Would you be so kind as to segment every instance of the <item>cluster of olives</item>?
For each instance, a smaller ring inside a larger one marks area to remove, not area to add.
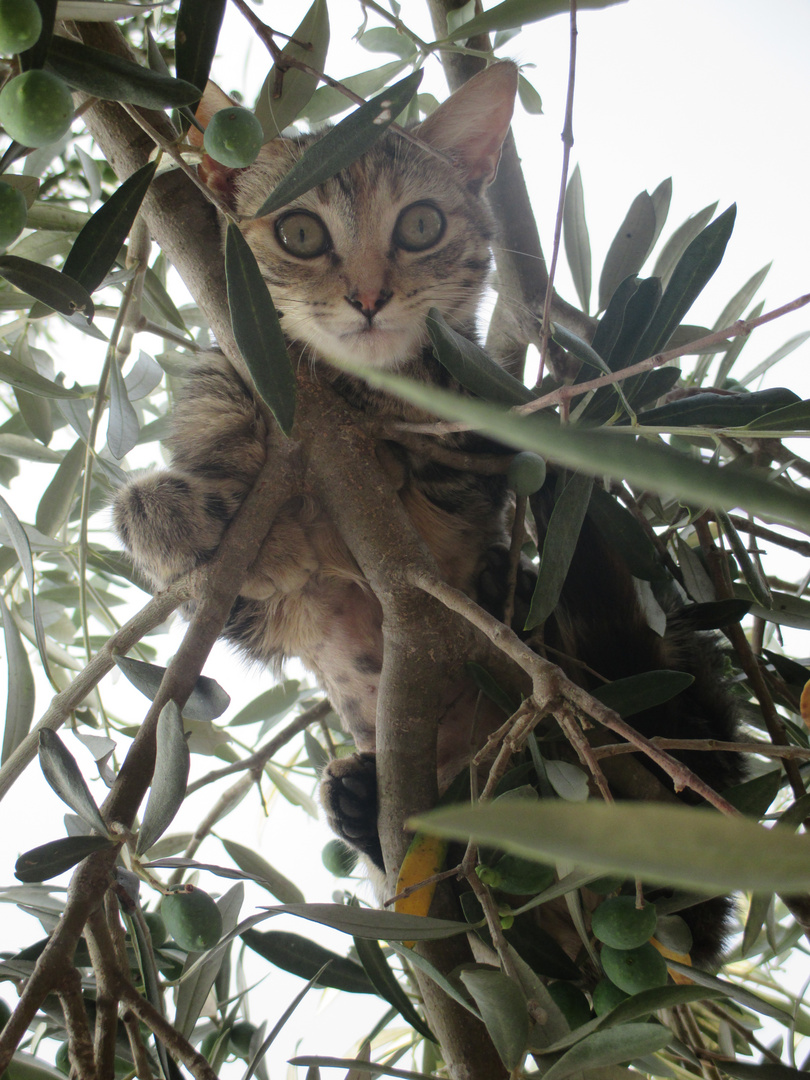
[[[596,939],[602,943],[600,958],[606,978],[594,990],[594,1007],[598,1014],[597,1000],[603,1007],[602,1012],[613,1007],[626,995],[632,995],[667,984],[667,966],[663,956],[650,941],[656,929],[657,917],[655,906],[649,902],[637,908],[635,895],[608,897],[592,914],[592,931]]]
[[[39,147],[59,139],[68,130],[73,114],[73,101],[67,85],[57,76],[39,69],[31,69],[8,80],[0,93],[0,122],[11,137],[26,146]],[[36,0],[0,0],[0,53],[17,54],[30,48],[38,41],[42,28],[42,19]],[[26,224],[27,208],[25,199],[21,191],[5,181],[0,181],[0,250],[4,250],[19,236]]]
[[[56,141],[68,131],[73,115],[73,102],[69,88],[60,77],[39,68],[32,68],[10,79],[0,92],[0,122],[11,137],[26,146],[40,147]],[[0,51],[8,53],[21,53],[36,44],[42,29],[41,13],[35,0],[0,0]]]

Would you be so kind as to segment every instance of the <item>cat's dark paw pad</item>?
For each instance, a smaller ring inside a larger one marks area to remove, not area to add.
[[[496,617],[502,619],[505,606],[510,557],[509,547],[504,544],[494,544],[486,552],[484,566],[479,577],[477,598],[480,605]],[[516,582],[512,628],[521,633],[527,617],[537,578],[536,571],[531,563],[526,557],[521,555]]]
[[[377,787],[375,754],[362,753],[329,762],[321,775],[320,798],[330,825],[334,832],[354,848],[366,855],[379,867],[384,867],[377,827]]]

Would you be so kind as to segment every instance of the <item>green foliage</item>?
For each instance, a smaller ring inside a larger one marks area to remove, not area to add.
[[[229,813],[258,786],[271,815],[279,798],[314,815],[317,773],[331,756],[352,750],[318,691],[292,678],[233,708],[219,682],[201,675],[185,703],[163,705],[153,730],[157,759],[127,753],[142,716],[124,680],[100,682],[113,666],[150,701],[159,700],[169,660],[161,634],[168,607],[121,632],[142,582],[109,536],[106,506],[130,469],[158,460],[177,375],[210,340],[205,312],[184,299],[164,252],[148,252],[139,225],[157,190],[171,193],[170,146],[120,181],[74,110],[70,89],[133,110],[172,110],[179,151],[194,156],[182,137],[221,48],[225,3],[167,5],[160,17],[116,3],[83,4],[76,17],[122,21],[134,52],[128,57],[55,32],[56,3],[0,0],[0,51],[19,55],[0,94],[0,119],[10,139],[39,151],[22,159],[13,145],[0,164],[0,307],[9,320],[0,330],[0,484],[10,490],[0,502],[0,604],[8,677],[0,791],[44,780],[71,812],[19,858],[2,900],[38,915],[52,937],[20,948],[16,938],[4,942],[3,976],[23,984],[63,930],[53,928],[67,901],[51,879],[103,866],[111,922],[114,897],[126,924],[126,975],[148,1003],[219,1069],[255,1069],[305,993],[327,986],[388,1009],[374,1032],[399,1041],[390,1059],[373,1063],[381,1075],[421,1075],[394,1066],[407,1045],[427,1040],[431,1072],[445,1067],[413,976],[432,981],[459,1007],[482,1019],[506,1069],[521,1077],[530,1052],[548,1080],[570,1076],[699,1075],[690,1023],[728,1075],[754,1080],[800,1076],[793,1039],[810,1034],[810,1018],[771,966],[797,948],[803,922],[786,907],[810,889],[807,837],[793,834],[807,815],[807,741],[799,702],[810,672],[792,656],[782,627],[810,628],[805,582],[779,567],[780,548],[806,554],[810,515],[802,448],[810,407],[790,386],[757,387],[810,338],[801,330],[769,355],[755,354],[757,335],[717,336],[684,320],[724,259],[736,212],[709,206],[668,232],[671,180],[633,198],[601,267],[594,266],[582,172],[571,172],[562,223],[564,246],[583,318],[570,322],[554,307],[549,355],[567,363],[533,390],[432,310],[425,337],[463,396],[378,371],[368,381],[448,420],[471,425],[515,450],[508,481],[519,496],[554,487],[527,623],[539,629],[555,611],[581,529],[593,528],[635,579],[653,634],[675,589],[684,601],[683,624],[703,633],[745,621],[751,651],[743,668],[729,642],[722,645],[738,708],[753,738],[786,744],[791,761],[757,759],[748,781],[724,795],[746,818],[655,804],[607,806],[588,795],[595,760],[557,760],[563,740],[554,726],[539,729],[524,759],[502,777],[492,807],[448,807],[418,820],[419,827],[480,844],[477,890],[461,895],[463,918],[424,918],[361,906],[345,893],[335,903],[309,902],[303,866],[318,862],[318,841],[289,878],[245,842],[226,838]],[[342,81],[368,102],[359,106],[313,73],[337,69],[326,0],[315,0],[267,72],[254,110],[236,109],[253,141],[232,158],[217,115],[207,129],[205,150],[233,169],[252,161],[263,139],[352,110],[270,194],[261,214],[298,197],[356,159],[388,125],[436,104],[419,90],[423,63],[492,30],[499,49],[527,24],[569,9],[557,0],[505,0],[482,11],[460,7],[443,38],[426,42],[396,16],[369,5],[358,39],[369,54],[395,58]],[[288,436],[295,430],[296,380],[271,296],[240,230],[228,223],[224,262],[232,329],[257,389]],[[692,970],[646,944],[651,935],[673,953],[689,953],[689,931],[679,913],[698,892],[749,892],[733,956],[735,979]],[[597,688],[595,701],[629,719],[688,693],[693,676],[672,668],[641,673]],[[448,973],[403,943],[459,938],[469,930],[502,960]],[[304,981],[269,1034],[241,1016],[260,1016],[255,985],[265,979],[275,1003],[280,970]],[[768,266],[740,285],[714,320],[713,333],[764,310],[757,300]],[[525,688],[470,662],[469,675],[507,717],[519,708]],[[68,1071],[66,1022],[53,1009],[33,1017],[29,1030]],[[121,824],[114,801],[134,777],[152,776],[138,827]],[[97,1009],[92,951],[80,938],[73,949],[91,1029]],[[180,1043],[141,1046],[153,1075],[174,1080]],[[758,1049],[763,1015],[786,1033],[764,1065],[729,1060]],[[357,872],[355,853],[334,839],[322,849],[325,866],[342,879]],[[552,900],[569,924],[565,946],[536,920]],[[41,1060],[18,1051],[8,1078],[53,1076]],[[135,1069],[123,1024],[114,1032],[116,1072]],[[301,917],[306,933],[256,928],[275,915]],[[526,111],[540,114],[540,95],[521,75],[520,97]],[[638,877],[649,900],[637,912],[634,895],[609,896]],[[343,935],[343,945],[320,945],[313,924]],[[57,695],[48,722],[31,733],[51,691]],[[542,299],[524,314],[537,341]],[[96,367],[88,349],[109,340],[106,359]],[[670,1027],[674,1009],[692,1010],[689,1023]],[[41,773],[17,771],[38,750]],[[188,874],[206,875],[203,888],[179,884]],[[371,1027],[358,1008],[353,1040]],[[224,780],[203,806],[193,796]]]

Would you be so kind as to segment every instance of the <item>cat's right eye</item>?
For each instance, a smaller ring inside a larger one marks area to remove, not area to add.
[[[315,215],[306,211],[291,211],[278,219],[275,224],[275,232],[280,245],[291,254],[299,258],[308,259],[324,254],[332,245],[331,238],[323,222]]]

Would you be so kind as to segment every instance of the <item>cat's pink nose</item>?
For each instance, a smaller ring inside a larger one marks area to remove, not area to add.
[[[370,323],[379,310],[386,305],[394,293],[389,289],[371,289],[365,290],[357,289],[345,298],[349,304],[363,315]]]

